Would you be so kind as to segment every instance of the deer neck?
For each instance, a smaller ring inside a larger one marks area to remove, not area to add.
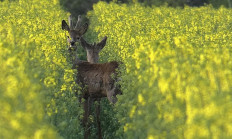
[[[90,63],[98,63],[98,60],[94,59],[90,57],[90,59],[88,56],[87,61]]]
[[[98,55],[99,54],[95,54],[94,52],[87,51],[87,61],[91,63],[98,63],[98,58],[99,60]]]

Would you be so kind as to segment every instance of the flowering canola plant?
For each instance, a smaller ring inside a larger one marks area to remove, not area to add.
[[[1,65],[0,72],[0,102],[1,108],[0,115],[0,138],[36,138],[40,139],[43,138],[56,139],[61,137],[70,138],[79,138],[83,133],[80,124],[79,117],[82,113],[73,90],[76,86],[74,80],[75,71],[71,70],[71,66],[68,60],[66,50],[65,34],[61,29],[61,20],[67,18],[68,14],[61,9],[58,0],[46,1],[48,0],[20,0],[11,2],[7,0],[2,1],[4,2],[0,2],[0,61]]]
[[[123,62],[121,73],[121,83],[123,94],[119,99],[115,109],[120,125],[116,132],[122,138],[146,138],[150,139],[161,138],[186,138],[190,139],[199,138],[231,138],[232,136],[232,67],[232,13],[231,9],[221,8],[215,9],[210,6],[198,8],[185,7],[184,9],[179,9],[164,7],[144,7],[138,4],[130,5],[118,5],[114,3],[106,4],[108,3],[100,2],[94,6],[94,10],[87,14],[90,19],[92,34],[101,39],[104,35],[108,36],[107,45],[102,51],[101,56],[102,61],[118,60]]]

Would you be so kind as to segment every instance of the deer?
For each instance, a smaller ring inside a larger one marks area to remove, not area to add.
[[[84,138],[88,138],[90,132],[87,125],[89,113],[89,109],[90,107],[89,103],[91,99],[99,99],[105,97],[107,97],[110,102],[114,104],[118,101],[116,95],[120,94],[121,95],[122,93],[119,86],[116,84],[117,80],[117,75],[118,75],[117,71],[119,67],[119,63],[115,61],[107,62],[108,63],[97,64],[99,57],[99,53],[104,46],[105,46],[107,37],[104,37],[100,43],[95,43],[92,45],[88,44],[83,38],[82,35],[86,32],[88,28],[88,24],[86,23],[80,27],[80,15],[78,18],[75,28],[73,28],[72,19],[69,15],[69,27],[65,20],[62,20],[62,29],[68,31],[70,37],[66,38],[69,44],[68,49],[72,58],[73,67],[71,68],[77,69],[77,76],[76,83],[82,87],[83,94],[82,92],[81,98],[85,98],[84,107],[85,112],[84,116],[83,123],[85,127],[85,134]],[[83,61],[78,58],[76,51],[77,51],[77,46],[74,44],[78,41],[80,41],[82,46],[87,52],[87,57],[88,61]],[[99,134],[99,138],[102,138],[100,132]]]
[[[83,38],[83,37],[80,38],[80,42],[82,47],[84,48],[87,54],[87,61],[91,63],[98,63],[99,58],[99,54],[102,49],[103,49],[106,44],[107,37],[105,36],[99,43],[95,43],[95,42],[92,44],[86,42]],[[93,102],[96,101],[97,101],[97,104],[94,106],[96,106],[95,110],[96,116],[97,126],[98,132],[97,130],[98,136],[99,137],[97,138],[102,139],[101,130],[100,113],[100,104],[101,98],[95,99],[89,98],[90,100],[89,99],[89,103],[88,105],[90,110],[90,106],[91,107]],[[90,114],[89,112],[88,114]]]

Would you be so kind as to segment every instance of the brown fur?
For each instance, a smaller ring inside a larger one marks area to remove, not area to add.
[[[86,97],[96,98],[100,98],[109,96],[110,97],[115,96],[117,93],[120,94],[120,92],[114,92],[116,93],[110,92],[114,87],[115,81],[115,80],[112,76],[117,74],[116,71],[119,65],[118,62],[114,61],[112,61],[112,62],[100,64],[94,64],[87,62],[81,62],[77,64],[76,63],[77,72],[78,70],[77,79],[77,83],[81,85],[84,90],[83,96],[86,100],[88,98]],[[113,103],[116,103],[111,100],[111,99],[107,98]],[[112,93],[114,94],[109,94]]]

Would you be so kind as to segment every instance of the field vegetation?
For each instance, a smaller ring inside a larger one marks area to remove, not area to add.
[[[104,98],[101,103],[101,122],[103,138],[120,138],[124,139],[145,138],[151,139],[160,138],[185,138],[189,139],[202,138],[232,138],[232,83],[232,16],[232,11],[222,7],[216,10],[211,6],[198,7],[173,8],[164,6],[160,7],[145,7],[138,3],[132,5],[98,2],[87,15],[90,21],[90,27],[84,38],[90,42],[97,42],[107,35],[107,43],[100,55],[101,62],[116,60],[123,63],[120,69],[121,79],[120,83],[122,88],[123,95],[119,96],[118,102],[113,106]],[[0,104],[2,108],[0,112],[0,138],[47,138],[51,139],[64,138],[83,138],[83,128],[81,122],[83,111],[75,94],[79,87],[74,83],[76,70],[72,70],[66,47],[67,43],[65,39],[67,35],[61,28],[61,21],[69,16],[68,12],[63,11],[58,0],[28,0],[8,1],[0,1],[0,65]],[[91,125],[91,138],[96,138],[96,120],[94,112],[90,117]],[[86,56],[80,53],[81,57]]]
[[[90,20],[92,33],[97,35],[100,38],[105,35],[109,36],[107,44],[101,54],[102,61],[109,61],[117,59],[125,64],[125,70],[122,70],[122,86],[124,94],[120,97],[115,109],[117,110],[117,118],[121,126],[118,131],[122,138],[227,138],[232,137],[231,130],[232,117],[230,116],[232,104],[231,96],[232,82],[232,60],[231,49],[232,25],[231,10],[224,8],[215,9],[211,6],[197,8],[185,7],[184,9],[160,7],[145,8],[139,4],[128,6],[126,5],[108,4],[101,2],[94,6],[94,11],[87,13]]]

